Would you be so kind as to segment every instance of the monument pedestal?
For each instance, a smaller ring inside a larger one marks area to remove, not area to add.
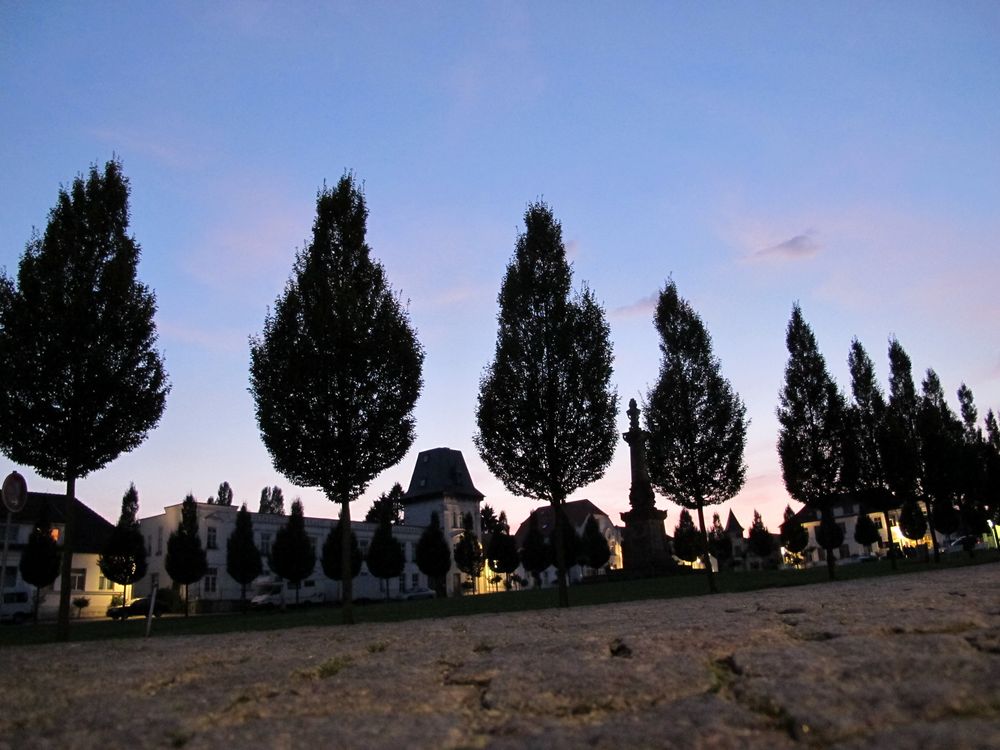
[[[664,523],[667,512],[653,509],[640,511],[634,510],[620,514],[625,525],[622,543],[623,567],[628,571],[653,573],[667,571],[671,566],[672,559],[669,552]]]

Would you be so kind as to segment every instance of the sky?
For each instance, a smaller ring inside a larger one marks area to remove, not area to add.
[[[288,500],[301,496],[307,515],[334,517],[337,508],[314,489],[294,486],[274,470],[260,437],[248,388],[249,338],[258,333],[311,230],[317,191],[351,170],[363,184],[369,212],[368,241],[404,301],[426,352],[423,391],[415,411],[417,438],[405,459],[376,478],[351,510],[355,519],[397,480],[406,487],[419,451],[442,446],[462,450],[477,488],[516,526],[538,503],[512,495],[489,473],[472,444],[479,377],[493,356],[499,286],[529,203],[544,199],[561,222],[576,286],[587,283],[604,306],[612,333],[622,433],[629,398],[641,400],[657,376],[660,351],[651,319],[657,293],[669,277],[706,322],[723,371],[748,406],[747,484],[720,508],[748,526],[755,508],[774,531],[789,500],[780,475],[775,411],[787,356],[783,338],[793,304],[798,301],[840,386],[849,388],[846,360],[852,338],[862,341],[886,383],[888,339],[895,335],[912,357],[916,379],[934,367],[951,399],[962,381],[972,389],[981,413],[1000,408],[1000,3],[601,2],[238,3],[0,2],[0,265],[12,277],[32,232],[42,232],[61,185],[117,155],[131,184],[131,231],[143,250],[138,276],[157,293],[159,343],[173,387],[161,422],[140,447],[77,483],[77,496],[113,522],[130,481],[139,489],[142,517],[193,494],[204,501],[225,481],[255,511],[262,486],[279,485]],[[623,440],[604,478],[569,495],[592,500],[615,520],[628,508],[629,454]],[[33,491],[64,492],[64,488],[0,457],[0,474],[19,469]],[[679,509],[659,495],[672,530]]]

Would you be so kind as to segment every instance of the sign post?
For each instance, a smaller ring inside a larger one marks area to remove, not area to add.
[[[2,497],[6,510],[3,537],[2,555],[0,555],[0,619],[2,617],[9,545],[10,529],[13,516],[24,508],[27,498],[27,487],[26,482],[22,475],[15,471],[8,475],[2,484]]]

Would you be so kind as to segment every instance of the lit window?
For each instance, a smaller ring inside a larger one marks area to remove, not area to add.
[[[70,578],[71,586],[70,585],[72,591],[85,591],[86,573],[86,569],[72,569]]]

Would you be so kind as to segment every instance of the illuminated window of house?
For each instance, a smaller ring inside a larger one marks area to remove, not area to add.
[[[217,568],[209,567],[203,580],[203,589],[205,593],[215,593],[217,590],[217,582],[218,570]]]
[[[59,529],[55,528],[50,528],[50,536],[53,541],[58,543],[60,536]]]
[[[86,569],[72,569],[70,578],[71,586],[70,585],[72,591],[85,591],[86,589],[85,583],[86,583]]]
[[[207,527],[207,537],[206,548],[210,550],[217,549],[217,529],[214,527]]]

